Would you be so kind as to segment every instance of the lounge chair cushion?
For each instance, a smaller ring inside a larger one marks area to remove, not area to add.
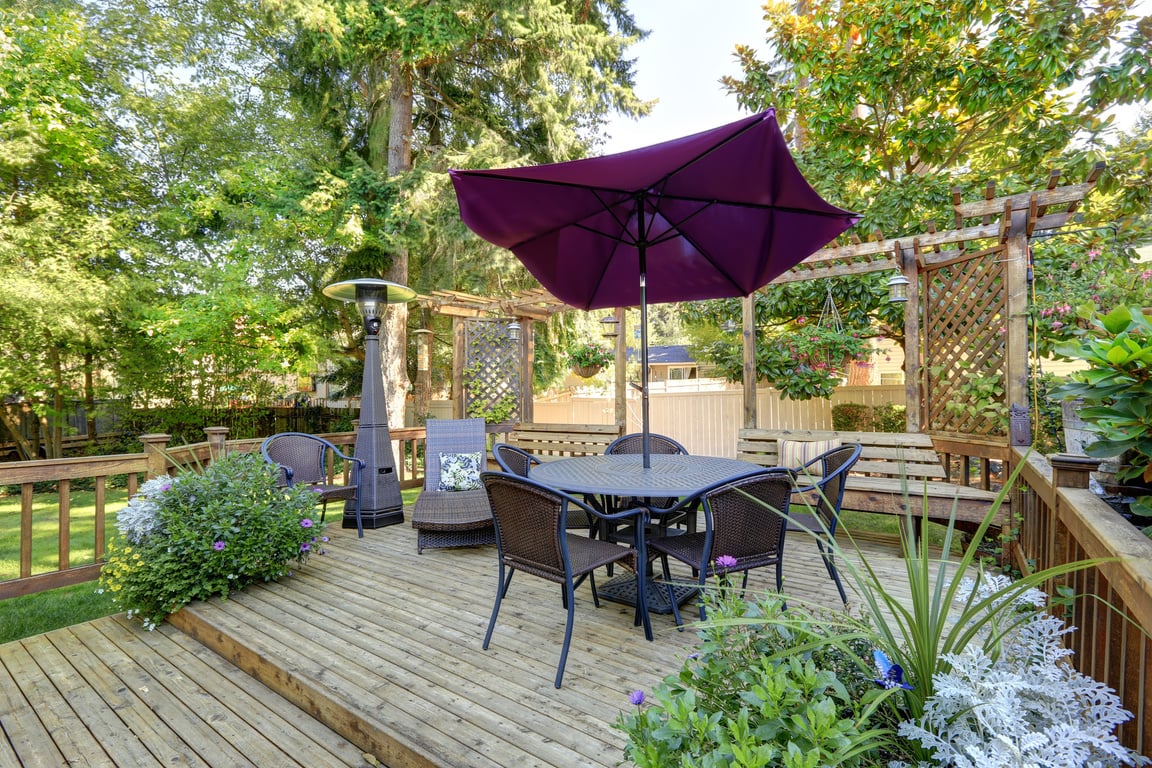
[[[437,490],[442,491],[462,491],[475,490],[481,487],[480,476],[482,453],[440,453],[440,479]]]
[[[820,455],[841,445],[840,439],[835,438],[826,440],[804,441],[778,440],[779,465],[791,469],[799,469]],[[803,471],[805,475],[815,477],[823,476],[823,468],[822,464],[809,467]]]

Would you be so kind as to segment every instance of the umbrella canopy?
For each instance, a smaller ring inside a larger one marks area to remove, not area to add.
[[[450,171],[464,223],[484,239],[511,250],[546,289],[562,301],[586,309],[632,306],[641,307],[643,428],[648,434],[646,309],[652,303],[745,296],[771,281],[856,223],[860,216],[829,204],[812,189],[795,164],[771,110],[704,132],[628,152],[562,163],[508,169]]]

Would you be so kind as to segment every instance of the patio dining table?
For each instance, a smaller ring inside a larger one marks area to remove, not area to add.
[[[691,498],[702,490],[725,480],[733,480],[763,469],[755,464],[735,459],[693,455],[651,455],[651,467],[644,468],[641,454],[617,454],[574,457],[544,462],[531,470],[532,479],[561,490],[600,499],[621,498]],[[636,604],[636,581],[632,577],[622,576],[611,580],[597,590],[605,599],[632,605]],[[666,589],[648,589],[647,594],[648,610],[657,613],[672,613],[672,606]],[[686,585],[674,587],[675,601],[680,605],[698,592],[696,587]],[[660,509],[652,508],[653,515],[659,515]]]

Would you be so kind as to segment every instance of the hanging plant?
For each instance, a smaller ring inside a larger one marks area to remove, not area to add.
[[[587,342],[582,342],[574,346],[569,350],[568,357],[574,371],[582,377],[587,378],[593,376],[614,360],[614,355],[609,348]]]

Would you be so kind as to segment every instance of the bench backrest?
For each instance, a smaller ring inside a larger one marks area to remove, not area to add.
[[[843,443],[858,443],[862,445],[861,457],[852,469],[852,474],[884,477],[905,478],[912,480],[947,480],[947,475],[929,435],[913,433],[845,432],[817,430],[740,429],[737,449],[739,459],[766,466],[777,466],[779,461],[778,444],[779,440],[810,441],[838,439]]]
[[[607,446],[621,435],[622,431],[617,425],[591,424],[570,424],[520,423],[508,436],[509,443],[530,453],[545,461],[554,458],[603,454]]]

